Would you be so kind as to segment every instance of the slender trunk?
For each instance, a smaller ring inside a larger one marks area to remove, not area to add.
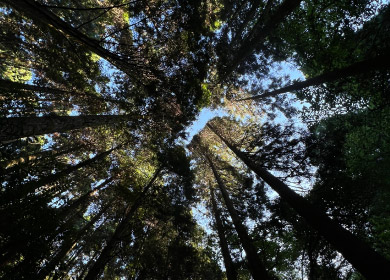
[[[23,13],[37,21],[47,26],[52,26],[65,34],[74,38],[86,47],[91,51],[108,61],[119,69],[128,74],[131,74],[131,69],[135,67],[130,62],[129,58],[125,59],[100,46],[98,41],[87,36],[66,22],[46,8],[45,8],[38,2],[34,0],[4,0],[4,2],[11,6],[15,10]]]
[[[308,280],[314,280],[318,279],[316,271],[317,271],[317,264],[316,260],[313,255],[311,248],[310,247],[308,251],[309,267]]]
[[[61,222],[54,232],[49,237],[47,240],[48,244],[54,241],[56,237],[63,233],[70,227],[73,222],[74,224],[74,219],[73,219],[77,214],[82,215],[85,211],[87,205],[83,205],[88,202],[90,197],[88,195],[86,200],[85,201],[82,197],[77,200],[72,204],[67,207],[61,211],[58,218]],[[99,190],[105,186],[110,182],[112,178],[110,177],[96,188],[93,191],[92,189],[92,193]],[[81,209],[72,213],[76,208],[81,206],[82,205]],[[87,195],[91,193],[91,192],[88,192]]]
[[[18,254],[20,247],[19,249],[19,244],[15,244],[15,242],[12,242],[8,244],[7,245],[0,248],[2,252],[0,252],[0,268],[7,265],[15,260],[15,259]]]
[[[111,177],[110,177],[100,184],[100,185],[86,193],[81,196],[68,206],[65,206],[60,215],[62,220],[64,220],[71,215],[71,213],[75,211],[80,206],[90,201],[92,197],[104,187],[111,182],[112,182],[113,178]]]
[[[118,146],[109,150],[103,152],[94,156],[94,157],[67,168],[54,174],[51,174],[38,180],[27,183],[23,185],[15,191],[14,197],[20,198],[25,196],[34,191],[38,188],[46,185],[54,183],[62,178],[66,177],[75,171],[104,159],[107,156],[113,151],[121,147],[119,144]]]
[[[54,149],[39,151],[38,152],[28,155],[20,156],[20,157],[0,162],[0,167],[6,168],[4,169],[6,170],[0,171],[0,175],[5,174],[11,173],[17,170],[27,166],[44,158],[48,158],[49,157],[53,159],[54,158],[74,151],[80,149],[80,144],[79,146],[75,146],[67,149],[63,149],[53,150]]]
[[[98,256],[99,252],[99,250],[96,250],[93,255],[89,260],[87,264],[85,265],[84,266],[79,276],[76,278],[75,279],[79,280],[84,279],[84,275],[88,272],[89,266],[90,268],[93,264],[94,259]]]
[[[218,185],[221,192],[227,208],[229,213],[231,217],[239,238],[243,247],[245,251],[248,262],[248,267],[253,279],[257,280],[260,279],[273,279],[268,274],[266,270],[264,265],[258,256],[256,248],[253,246],[252,241],[249,236],[247,230],[243,224],[235,209],[224,184],[216,169],[214,164],[207,154],[206,156],[207,161],[208,161]]]
[[[91,101],[96,101],[107,102],[123,106],[123,107],[130,106],[130,104],[124,101],[116,100],[111,98],[103,97],[87,92],[81,92],[71,91],[49,87],[33,85],[5,80],[0,78],[0,88],[3,92],[0,100],[7,98],[5,92],[18,93],[18,96],[15,96],[15,94],[11,94],[7,97],[12,100],[19,99],[31,98],[30,92],[35,92],[51,94],[55,97],[51,99],[38,98],[36,95],[34,101],[50,101],[52,102],[58,100],[69,99],[69,96],[76,97],[84,97]]]
[[[55,5],[42,5],[42,7],[44,7],[54,9],[60,9],[76,11],[82,11],[101,10],[105,10],[122,7],[126,6],[133,3],[137,2],[137,0],[133,1],[130,1],[126,3],[116,5],[101,7],[90,7],[86,8],[81,6],[82,5],[77,5],[78,7],[59,6]]]
[[[299,6],[302,0],[285,0],[276,10],[269,18],[265,23],[264,27],[259,27],[263,22],[259,20],[253,28],[251,34],[247,38],[242,41],[241,46],[238,50],[232,62],[224,71],[222,76],[224,78],[231,74],[240,64],[243,61],[250,55],[252,54],[259,45],[263,43],[267,36],[269,36],[285,19],[293,10]]]
[[[141,205],[148,191],[152,186],[159,175],[162,169],[163,168],[158,168],[152,178],[135,200],[131,206],[128,206],[125,212],[125,216],[122,220],[118,225],[114,233],[103,249],[100,255],[96,261],[93,265],[89,270],[84,280],[93,280],[97,279],[104,269],[104,268],[113,256],[113,252],[124,233],[128,232],[129,228],[129,224],[135,213]]]
[[[281,181],[266,170],[259,166],[234,146],[209,124],[207,125],[232,151],[239,159],[240,159],[254,172],[260,177],[273,189],[300,215],[304,218],[309,225],[315,229],[332,245],[364,276],[368,279],[382,279],[384,275],[390,275],[390,262],[371,248],[365,243],[360,240],[354,235],[345,229],[339,224],[331,219],[308,201],[304,198],[297,194]]]
[[[390,67],[390,50],[382,55],[376,57],[372,59],[369,59],[355,63],[346,67],[334,70],[306,80],[304,81],[296,82],[288,86],[275,90],[263,93],[264,94],[253,96],[248,98],[238,99],[237,101],[249,100],[253,100],[260,99],[268,97],[272,97],[283,93],[295,91],[303,89],[307,87],[318,85],[335,81],[344,78],[355,75],[362,74],[372,71]]]
[[[131,270],[127,271],[129,272],[129,276],[128,280],[139,279],[135,277],[138,273],[137,272],[141,269],[138,267],[142,267],[142,264],[140,264],[140,261],[142,253],[147,237],[149,237],[150,227],[148,224],[145,231],[142,230],[142,236],[138,238],[139,239],[141,239],[138,244],[140,244],[135,254],[133,265]]]
[[[14,166],[17,165],[25,165],[29,163],[30,162],[37,160],[38,156],[39,155],[31,154],[29,155],[21,156],[16,159],[9,160],[3,161],[0,162],[0,168],[9,169]]]
[[[38,280],[42,280],[46,278],[50,273],[66,256],[76,245],[79,241],[90,229],[100,218],[107,210],[111,205],[111,203],[109,203],[98,212],[79,232],[78,232],[74,238],[65,239],[63,243],[58,251],[45,266],[45,267],[41,269],[35,279]]]
[[[20,139],[15,139],[3,141],[0,141],[0,145],[7,145],[15,142],[21,139],[19,138]]]
[[[20,246],[24,245],[17,240],[13,240],[1,248],[0,247],[0,252],[4,253],[0,255],[0,267],[1,267],[13,261],[15,257],[21,249]],[[84,196],[73,204],[70,205],[69,208],[65,209],[63,214],[61,212],[59,219],[64,220],[70,212],[74,210],[78,206],[79,206],[83,203],[87,202],[90,197],[89,195],[86,200],[85,198],[84,200]],[[46,242],[49,243],[53,242],[57,235],[62,232],[69,227],[69,225],[74,221],[69,217],[65,222],[61,224],[57,230],[50,236]],[[93,190],[91,191],[94,192],[100,189],[106,185],[107,179],[106,181]],[[6,197],[5,201],[9,202],[10,201],[8,197]],[[86,193],[90,194],[91,192]]]
[[[60,96],[66,94],[70,94],[71,92],[65,90],[49,87],[40,86],[16,82],[8,80],[0,79],[0,89],[3,91],[2,96],[5,96],[4,91],[9,92],[38,92],[42,93],[42,92]]]
[[[0,118],[0,143],[7,142],[7,141],[31,136],[59,132],[65,132],[70,130],[97,126],[114,124],[119,122],[128,121],[135,118],[128,115],[86,115],[82,116],[55,116],[33,117],[20,117]]]
[[[237,280],[238,276],[232,260],[231,257],[228,246],[224,231],[224,227],[221,218],[221,214],[217,206],[215,198],[214,191],[210,186],[209,188],[211,196],[211,200],[213,211],[214,216],[216,224],[217,231],[219,239],[219,243],[221,248],[222,255],[224,260],[224,264],[226,269],[227,280]]]

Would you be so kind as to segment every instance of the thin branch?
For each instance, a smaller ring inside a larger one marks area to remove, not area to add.
[[[82,28],[81,27],[86,25],[94,21],[102,16],[107,13],[110,9],[107,9],[101,13],[97,16],[83,23],[76,27],[76,29]]]
[[[119,8],[128,5],[138,2],[140,2],[140,0],[134,0],[136,1],[132,1],[122,4],[121,4],[105,7],[94,7],[78,8],[63,6],[48,5],[40,4],[41,8],[42,7],[53,9],[74,10],[72,11],[83,11],[100,10],[104,10],[108,9]]]
[[[123,28],[116,30],[101,38],[99,42],[103,42],[106,39],[118,33],[119,32],[123,31],[129,28],[130,27],[134,26],[143,21],[147,19],[145,18],[142,19],[135,23],[128,25],[127,25]],[[126,44],[126,45],[130,46],[131,45]]]

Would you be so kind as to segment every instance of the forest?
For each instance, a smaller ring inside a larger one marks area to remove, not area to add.
[[[0,0],[0,280],[94,280],[200,279],[213,280],[382,280],[390,278],[390,3],[383,0]]]

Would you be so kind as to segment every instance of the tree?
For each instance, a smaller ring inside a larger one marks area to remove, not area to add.
[[[232,280],[237,279],[237,273],[232,260],[230,254],[227,241],[225,235],[224,230],[223,223],[221,219],[221,214],[218,208],[215,197],[214,190],[210,187],[209,186],[211,201],[214,217],[216,225],[221,249],[224,261],[224,263],[226,270],[227,278],[228,280]]]
[[[302,216],[310,225],[321,233],[337,250],[341,252],[348,261],[361,273],[366,277],[374,279],[376,277],[386,272],[389,266],[387,265],[388,261],[368,246],[338,224],[325,215],[303,198],[290,189],[282,182],[270,173],[253,162],[234,146],[225,138],[210,123],[208,126],[226,145],[239,158],[250,168],[268,184]],[[368,265],[366,258],[360,258],[364,256],[370,255],[373,262]],[[373,266],[378,267],[373,272],[372,268]],[[360,253],[364,250],[364,254]]]
[[[267,271],[264,265],[258,256],[256,248],[254,247],[246,229],[236,211],[224,184],[211,158],[210,159],[210,154],[207,150],[207,148],[201,146],[202,145],[199,139],[195,138],[194,142],[200,147],[196,148],[199,149],[202,156],[205,158],[209,165],[220,190],[225,203],[229,213],[231,217],[236,231],[239,237],[241,243],[246,253],[246,256],[248,260],[248,266],[251,274],[253,278],[258,279],[272,279],[272,278]]]
[[[143,189],[136,199],[131,205],[127,206],[125,211],[124,218],[120,222],[115,230],[114,234],[107,243],[107,244],[103,249],[101,253],[98,258],[94,264],[90,269],[84,279],[96,279],[102,271],[107,263],[110,259],[113,252],[119,240],[124,233],[128,230],[127,228],[130,221],[133,217],[135,213],[142,203],[143,199],[158,177],[161,171],[161,167],[155,171],[155,173],[147,185]]]
[[[54,269],[61,261],[71,250],[76,244],[91,228],[101,217],[106,211],[110,205],[109,202],[105,207],[100,210],[98,214],[97,214],[81,229],[77,233],[74,239],[69,239],[65,240],[61,246],[58,251],[45,266],[43,269],[41,269],[35,279],[45,279],[48,273]]]
[[[390,38],[389,4],[378,1],[222,0],[182,1],[70,0],[3,0],[0,6],[0,178],[0,278],[9,279],[228,279],[270,278],[291,279],[359,279],[365,277],[378,279],[390,264],[376,252],[389,257],[389,195],[389,87],[388,54]],[[212,121],[211,125],[222,140],[206,126],[185,149],[187,129],[203,108],[216,109],[230,117]],[[307,81],[292,82],[285,71],[290,64],[302,71]],[[235,102],[264,92],[275,98]],[[275,94],[292,90],[304,104],[298,105],[293,96]],[[277,198],[271,188],[280,193]]]
[[[70,130],[88,127],[92,127],[107,124],[109,125],[124,121],[134,120],[135,117],[123,115],[91,115],[87,116],[57,116],[35,117],[24,117],[4,118],[0,119],[0,123],[2,127],[2,131],[0,133],[0,141],[4,142],[24,137],[57,132],[65,132]]]
[[[254,279],[272,279],[268,274],[264,266],[259,258],[255,249],[245,228],[242,224],[237,214],[231,201],[224,185],[211,160],[208,157],[208,160],[223,197],[227,208],[232,218],[236,230],[238,234],[243,247],[247,255],[249,269]]]
[[[281,22],[285,21],[287,16],[301,4],[301,0],[287,0],[282,2],[274,11],[270,12],[270,6],[272,5],[272,1],[267,1],[263,13],[258,16],[260,18],[249,18],[243,23],[249,25],[253,25],[247,33],[245,38],[234,38],[238,40],[230,43],[235,47],[236,52],[230,60],[231,61],[224,60],[224,62],[228,64],[223,66],[221,73],[222,78],[228,76],[250,55],[264,43],[264,41],[277,27]],[[249,27],[244,26],[239,29],[242,33],[242,29]],[[258,8],[253,4],[252,10]],[[241,36],[243,35],[238,32],[236,36]],[[234,46],[240,42],[238,47]],[[253,16],[253,12],[248,14]],[[223,37],[227,37],[224,33]]]
[[[276,95],[288,92],[301,90],[307,87],[314,86],[335,81],[349,76],[361,74],[375,70],[387,69],[390,65],[390,57],[385,50],[384,54],[374,58],[358,62],[344,68],[338,69],[332,71],[300,82],[296,82],[288,86],[275,90],[263,93],[263,94],[237,100],[237,101],[248,100],[253,100],[276,96]]]
[[[37,1],[33,0],[22,0],[17,2],[11,1],[5,1],[14,8],[28,14],[30,16],[46,25],[51,25],[57,29],[73,37],[86,46],[93,52],[109,61],[114,65],[125,72],[130,74],[133,70],[129,66],[133,65],[127,61],[123,58],[101,47],[95,40],[90,38],[75,28],[69,25],[60,18],[45,8],[40,5]]]
[[[31,181],[27,183],[22,185],[15,190],[11,191],[13,196],[17,198],[23,198],[29,194],[34,192],[40,188],[46,185],[52,184],[64,177],[69,176],[73,172],[92,164],[95,164],[106,157],[112,152],[117,149],[121,147],[119,144],[118,146],[106,151],[102,152],[87,160],[81,162],[73,166],[71,166],[54,174],[51,174],[45,177],[39,179],[35,181]],[[8,201],[12,201],[14,199],[7,198]]]
[[[77,99],[86,99],[90,102],[96,103],[101,102],[106,103],[106,102],[117,105],[124,108],[131,106],[127,102],[112,98],[99,96],[96,92],[96,94],[88,92],[80,92],[49,87],[33,85],[21,83],[16,82],[8,80],[0,80],[0,87],[2,90],[7,92],[9,96],[3,93],[3,97],[11,100],[26,99],[33,98],[31,99],[37,98],[38,100],[55,102],[56,101],[61,101],[65,97],[74,99],[72,101],[77,104],[83,105],[83,102],[77,102]],[[48,95],[48,97],[44,98],[38,98],[33,92]],[[94,105],[98,107],[98,104]]]

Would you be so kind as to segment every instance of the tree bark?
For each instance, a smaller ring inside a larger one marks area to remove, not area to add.
[[[238,276],[232,260],[231,257],[228,246],[224,231],[224,227],[221,218],[221,214],[217,206],[214,193],[214,190],[213,190],[210,185],[209,187],[211,198],[212,207],[216,225],[218,235],[219,239],[219,243],[221,248],[222,255],[224,260],[224,264],[226,269],[226,275],[228,280],[237,280]]]
[[[102,47],[99,44],[99,42],[87,36],[81,32],[64,21],[59,17],[45,8],[38,2],[34,0],[4,0],[4,2],[11,6],[14,9],[25,14],[30,17],[39,22],[47,26],[52,26],[58,30],[72,37],[81,43],[91,51],[108,61],[126,74],[130,74],[132,68],[135,68],[129,63],[128,59],[126,60]]]
[[[254,100],[275,96],[279,94],[295,91],[303,89],[307,87],[318,85],[335,81],[344,78],[355,75],[362,74],[372,71],[390,67],[390,50],[384,54],[376,57],[372,59],[369,59],[355,63],[349,66],[331,71],[312,78],[310,78],[304,81],[296,82],[288,86],[275,90],[263,93],[263,94],[241,99],[235,101]]]
[[[82,128],[113,124],[134,119],[135,118],[128,115],[86,115],[82,116],[55,116],[33,117],[20,117],[0,118],[0,143],[7,142],[7,141],[37,135],[59,132],[59,133]]]
[[[29,92],[35,92],[51,94],[55,97],[49,101],[62,100],[67,99],[67,96],[80,97],[86,98],[91,101],[95,101],[106,102],[119,105],[124,107],[126,106],[130,106],[130,104],[124,101],[117,100],[110,98],[100,96],[87,92],[79,92],[66,90],[50,87],[33,85],[5,80],[0,78],[0,88],[3,92],[1,98],[5,99],[7,98],[6,92],[13,93],[20,93],[20,99],[28,98],[31,96]],[[18,99],[13,95],[9,95],[8,98],[13,100]],[[48,101],[45,99],[36,99],[39,101]]]
[[[94,156],[94,157],[81,162],[73,166],[67,168],[54,174],[51,174],[36,181],[32,181],[25,184],[15,191],[17,193],[13,195],[17,198],[22,198],[29,194],[29,193],[33,192],[38,188],[55,182],[69,175],[73,172],[82,168],[90,165],[99,161],[103,159],[107,156],[113,151],[121,147],[119,144],[118,146],[109,150],[103,152]]]
[[[86,193],[81,196],[72,203],[70,205],[63,207],[65,208],[61,210],[60,217],[61,215],[63,221],[64,220],[76,209],[80,207],[79,206],[84,204],[88,202],[92,197],[94,195],[98,192],[104,187],[111,182],[112,182],[113,178],[111,177],[110,177],[100,184],[100,185]]]
[[[64,240],[63,243],[58,251],[45,266],[40,270],[36,276],[35,280],[42,280],[46,278],[50,273],[66,256],[76,245],[79,241],[89,230],[100,218],[107,210],[111,205],[111,203],[107,203],[107,205],[100,210],[98,214],[97,214],[78,232],[74,238],[69,238]]]
[[[0,89],[2,89],[2,96],[5,96],[4,91],[9,92],[40,92],[49,93],[55,95],[60,95],[67,94],[71,93],[71,92],[64,90],[50,87],[40,86],[28,84],[2,79],[0,79]]]
[[[106,265],[110,260],[113,256],[113,252],[124,233],[128,232],[129,228],[129,224],[135,213],[141,205],[148,191],[152,186],[159,175],[162,169],[161,167],[156,170],[154,175],[152,178],[135,200],[131,206],[128,206],[125,212],[125,216],[122,220],[118,225],[114,233],[103,249],[101,253],[96,261],[89,270],[84,280],[93,280],[97,279],[104,269]]]
[[[87,202],[88,202],[90,198],[90,194],[100,190],[102,188],[112,181],[112,177],[110,177],[97,187],[91,191],[89,192],[88,192],[78,199],[73,203],[63,209],[59,214],[59,218],[61,222],[57,228],[54,233],[51,234],[47,240],[48,244],[49,243],[53,242],[56,237],[60,234],[61,234],[69,228],[74,221],[73,216],[74,218],[77,214],[82,215],[80,211],[85,211],[85,208],[77,209],[78,210],[74,213],[70,213],[72,212],[77,208],[81,206],[81,205],[85,206],[87,205],[82,205]]]
[[[10,169],[16,165],[16,166],[21,165],[25,165],[38,159],[38,155],[30,154],[31,155],[27,155],[21,156],[16,159],[9,160],[3,161],[0,162],[0,169]],[[1,173],[3,173],[2,171]]]
[[[42,5],[42,7],[44,7],[54,9],[68,10],[77,11],[83,11],[100,10],[104,10],[122,7],[125,6],[126,6],[137,1],[137,0],[133,1],[130,1],[126,3],[115,5],[103,7],[90,7],[86,8],[82,7],[74,7],[51,5]]]
[[[267,279],[271,280],[273,278],[269,276],[266,270],[264,265],[258,256],[256,248],[253,246],[252,241],[248,234],[247,230],[243,224],[235,209],[224,184],[216,169],[214,164],[208,155],[204,154],[211,168],[220,190],[223,198],[236,230],[241,243],[245,251],[248,262],[248,267],[251,274],[254,280]]]
[[[22,155],[17,158],[12,159],[3,161],[0,162],[0,175],[7,174],[29,165],[42,159],[50,157],[52,159],[59,156],[72,152],[81,148],[79,144],[79,146],[75,146],[70,148],[64,149],[52,150],[54,149],[40,151],[32,153],[26,155]],[[1,170],[2,167],[5,170]]]
[[[260,177],[288,203],[298,214],[304,218],[309,225],[315,229],[337,250],[343,255],[345,259],[351,263],[360,273],[368,279],[382,279],[384,275],[390,275],[390,262],[372,249],[365,243],[360,240],[354,235],[345,229],[339,224],[331,219],[308,201],[293,191],[285,184],[266,170],[259,166],[233,145],[225,138],[211,125],[207,125],[232,151],[236,156],[240,159],[254,172]]]
[[[15,244],[15,242],[10,242],[6,245],[1,247],[0,256],[0,268],[7,265],[15,260],[15,259],[18,254],[20,247],[19,249],[20,244]]]

